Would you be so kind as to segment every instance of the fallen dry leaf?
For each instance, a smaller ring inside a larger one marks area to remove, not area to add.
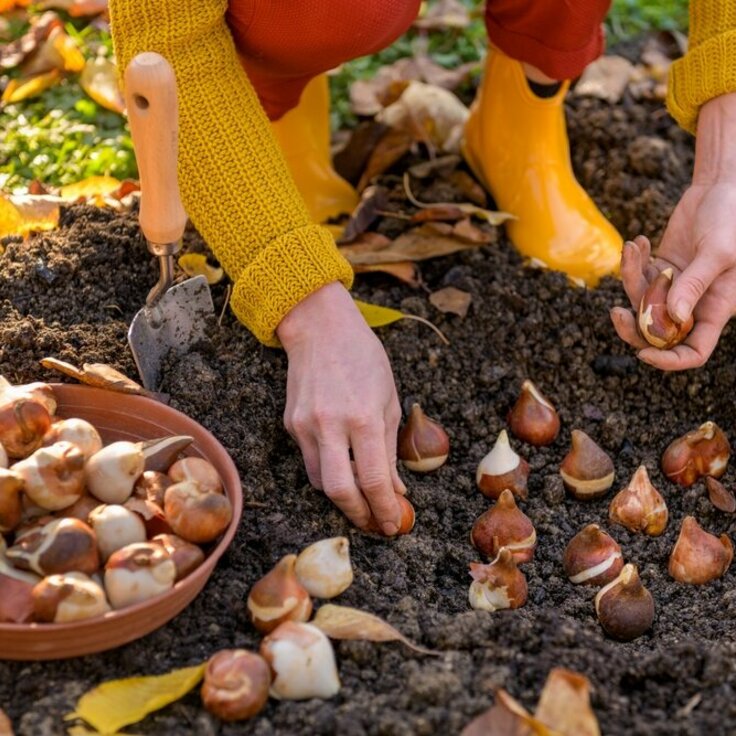
[[[377,272],[385,273],[394,277],[413,288],[419,288],[422,284],[417,265],[410,261],[403,261],[405,262],[369,264],[357,264],[352,266],[353,270],[356,274],[362,273]]]
[[[113,195],[121,187],[121,183],[118,179],[108,176],[92,176],[78,182],[61,187],[58,195],[68,202],[75,202],[80,199],[89,200],[93,200]]]
[[[38,47],[49,34],[53,28],[61,26],[61,22],[57,14],[53,12],[48,12],[32,19],[30,29],[22,36],[13,42],[0,46],[0,68],[11,69],[17,66]],[[0,5],[0,13],[6,11]]]
[[[429,205],[421,209],[411,216],[411,221],[415,223],[428,222],[453,222],[465,218],[466,214],[459,206],[453,203],[442,203],[435,205]]]
[[[0,0],[0,13],[6,13],[11,11],[17,8],[25,8],[29,6],[33,0]]]
[[[0,709],[0,736],[13,736],[13,730],[11,721],[2,709]]]
[[[453,234],[462,240],[479,245],[488,244],[493,242],[493,236],[489,233],[481,229],[471,222],[470,218],[467,217],[453,224]]]
[[[0,237],[19,234],[22,225],[23,219],[21,214],[8,198],[4,195],[0,193]],[[0,253],[2,248],[0,245]]]
[[[21,216],[22,220],[16,234],[25,236],[32,232],[36,232],[53,229],[58,225],[59,208],[63,200],[59,197],[51,195],[32,195],[11,195],[9,199]]]
[[[386,126],[372,120],[361,122],[351,133],[347,143],[344,147],[333,155],[333,164],[337,172],[350,183],[357,186],[363,172],[376,146],[388,129]]]
[[[385,107],[395,101],[401,94],[411,81],[417,79],[420,75],[420,70],[416,60],[410,57],[405,57],[391,64],[381,67],[371,79],[360,79],[353,82],[350,88],[350,95],[351,109],[354,114],[361,116],[374,116]]]
[[[111,111],[123,114],[125,107],[124,101],[119,84],[116,66],[108,59],[104,57],[97,57],[87,61],[80,77],[80,84],[86,94],[98,104]]]
[[[214,285],[220,282],[224,277],[224,270],[220,267],[215,267],[209,264],[205,255],[196,253],[188,253],[179,257],[178,262],[179,267],[183,270],[186,275],[191,277],[200,275],[204,275],[209,285]]]
[[[562,736],[600,736],[601,734],[597,719],[590,705],[590,683],[586,677],[575,672],[562,668],[555,668],[549,673],[535,713],[536,719]]]
[[[470,23],[470,19],[468,11],[464,4],[458,0],[439,0],[428,7],[425,13],[414,21],[413,26],[420,29],[427,30],[445,30],[451,28],[466,28]]]
[[[715,508],[726,513],[734,513],[736,510],[736,499],[731,491],[730,491],[719,481],[712,477],[708,476],[705,481],[709,499]]]
[[[426,54],[415,55],[415,61],[419,71],[419,78],[429,84],[452,91],[469,79],[472,73],[480,68],[480,62],[468,62],[449,69],[441,66],[432,60],[430,56]]]
[[[610,103],[616,103],[621,99],[634,72],[634,66],[626,58],[616,55],[605,55],[587,66],[575,88],[575,94],[579,96],[590,96],[608,101]]]
[[[85,59],[76,42],[63,28],[58,26],[51,29],[50,33],[40,46],[26,59],[21,67],[22,76],[26,78],[56,69],[62,72],[76,73],[81,71],[85,64]]]
[[[80,369],[67,362],[51,357],[47,357],[40,360],[41,365],[47,369],[54,370],[70,377],[84,384],[120,393],[148,396],[152,396],[149,392],[137,383],[109,365],[100,363],[85,363]]]
[[[363,316],[367,324],[372,328],[377,328],[389,325],[401,320],[406,319],[417,321],[433,330],[438,336],[444,344],[449,345],[449,341],[441,331],[433,323],[419,316],[405,313],[398,310],[364,302],[355,299],[354,302]]]
[[[384,187],[374,186],[368,186],[362,191],[361,200],[346,224],[339,243],[351,243],[359,236],[365,233],[385,209],[388,203],[388,192]]]
[[[427,178],[431,176],[450,176],[453,171],[460,163],[462,159],[458,154],[448,154],[436,158],[421,162],[410,167],[408,171],[414,178],[421,179]]]
[[[61,73],[57,68],[51,71],[28,78],[21,78],[11,79],[6,87],[0,100],[4,104],[10,104],[19,102],[36,96],[53,86],[61,79]]]
[[[496,692],[496,700],[493,706],[475,719],[462,731],[461,736],[562,736],[551,731],[533,717],[513,698],[506,691],[501,689]]]
[[[429,296],[430,303],[443,313],[450,313],[455,314],[462,318],[466,316],[470,305],[472,301],[472,296],[468,293],[451,286],[440,289]]]
[[[463,170],[456,170],[449,175],[449,180],[460,192],[469,201],[485,209],[487,202],[486,191],[476,180]]]
[[[395,628],[377,616],[354,608],[332,604],[325,604],[319,610],[311,623],[323,631],[329,638],[344,640],[360,640],[377,642],[400,641],[411,649],[422,654],[435,655],[440,653],[414,644]]]
[[[36,7],[43,9],[61,9],[68,13],[71,17],[85,17],[98,15],[107,12],[108,8],[108,4],[107,0],[42,0]]]
[[[435,149],[451,153],[459,153],[465,123],[469,114],[468,108],[452,93],[445,89],[414,80],[406,88],[398,100],[382,110],[375,118],[379,121],[398,131],[404,131],[414,140],[423,142]]]
[[[388,129],[379,140],[372,152],[366,164],[365,168],[357,186],[358,191],[363,191],[373,179],[387,170],[411,149],[413,142],[412,136],[403,130]]]

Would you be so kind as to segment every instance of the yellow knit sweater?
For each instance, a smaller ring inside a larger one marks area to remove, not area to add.
[[[690,19],[689,50],[685,56],[673,64],[670,74],[667,105],[671,114],[683,128],[694,134],[696,130],[699,110],[704,103],[718,96],[736,91],[736,0],[690,0]]]
[[[156,51],[167,57],[175,71],[178,85],[180,134],[179,177],[184,208],[235,284],[230,304],[238,317],[264,344],[277,345],[275,330],[282,318],[302,299],[325,284],[339,280],[349,288],[354,274],[338,251],[328,230],[311,222],[254,91],[241,66],[224,18],[228,0],[109,0],[115,49],[122,70],[139,51]],[[711,98],[736,90],[736,0],[691,0],[690,52],[672,66],[668,104],[671,113],[685,129],[695,133],[699,108]]]

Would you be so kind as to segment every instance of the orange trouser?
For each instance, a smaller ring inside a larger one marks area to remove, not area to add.
[[[409,28],[418,11],[421,0],[229,0],[228,21],[244,67],[269,117],[274,121],[297,105],[302,91],[311,78],[353,58],[374,53],[388,46]],[[610,5],[610,0],[486,0],[486,25],[490,41],[511,57],[537,67],[548,76],[559,80],[574,78],[603,51],[604,41],[601,23]]]

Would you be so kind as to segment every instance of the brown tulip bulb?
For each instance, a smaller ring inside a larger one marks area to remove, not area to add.
[[[645,466],[641,465],[637,470],[626,488],[622,489],[612,500],[609,510],[609,518],[613,523],[622,525],[633,532],[643,532],[650,536],[657,536],[663,533],[668,521],[668,511],[664,498],[651,483]]]
[[[704,531],[692,516],[687,516],[683,522],[680,533],[670,557],[668,568],[670,576],[680,582],[695,584],[704,584],[721,577],[728,570],[733,558],[733,546],[728,536],[724,534],[719,537]]]
[[[727,437],[713,421],[707,421],[698,428],[673,441],[664,452],[662,459],[662,470],[670,480],[685,487],[692,486],[700,477],[709,476],[719,478],[725,473],[731,450]]]
[[[312,602],[308,592],[299,581],[295,572],[296,555],[291,554],[282,558],[272,570],[254,584],[248,596],[247,607],[253,625],[262,633],[269,633],[286,621],[308,621],[312,611]]]
[[[35,585],[40,581],[39,577],[29,572],[19,570],[9,564],[3,553],[4,549],[4,543],[0,535],[0,623],[26,623],[32,620],[34,609],[32,593]]]
[[[12,385],[0,376],[0,404],[21,398],[35,401],[43,406],[51,418],[55,415],[57,407],[57,401],[52,386],[43,382],[35,382],[17,385]]]
[[[104,591],[100,585],[86,575],[76,572],[47,576],[33,588],[34,616],[37,621],[52,623],[67,623],[92,618],[102,615],[110,610]]]
[[[512,449],[506,431],[502,429],[493,448],[479,463],[476,474],[477,485],[483,494],[490,498],[497,499],[504,489],[510,489],[518,498],[526,499],[528,494],[527,483],[529,472],[529,464]]]
[[[596,524],[590,524],[571,539],[566,548],[563,558],[563,565],[565,573],[573,584],[604,585],[617,577],[624,565],[621,548],[616,541]]]
[[[396,534],[399,536],[408,534],[414,529],[416,515],[414,507],[406,497],[400,494],[396,494],[396,500],[400,509],[400,518],[398,530]],[[384,535],[383,529],[372,517],[365,528],[366,532],[375,534]]]
[[[471,531],[471,542],[482,554],[492,559],[498,555],[502,547],[507,547],[512,554],[517,564],[529,562],[533,557],[536,540],[536,533],[532,522],[517,506],[511,491],[506,489],[501,494],[496,504],[478,518]]]
[[[561,464],[560,471],[565,487],[577,500],[591,500],[605,495],[612,485],[614,480],[615,472],[612,460],[588,435],[579,430],[572,430],[572,448]]]
[[[676,321],[671,317],[667,308],[667,297],[673,282],[673,271],[670,267],[658,274],[645,291],[640,303],[638,313],[638,323],[639,331],[644,339],[651,345],[659,349],[668,350],[676,346],[684,340],[693,328],[694,322],[692,315],[683,323]]]
[[[177,461],[169,468],[168,475],[174,483],[178,483],[182,481],[196,481],[206,491],[222,493],[223,487],[221,479],[218,472],[212,464],[204,459],[196,457],[186,457]]]
[[[440,424],[426,416],[418,403],[414,403],[408,418],[398,435],[398,457],[410,471],[422,473],[431,472],[444,464],[449,454],[449,439],[444,429]]]
[[[715,508],[726,513],[734,513],[736,510],[736,499],[731,491],[725,488],[719,481],[712,477],[708,476],[705,481],[709,499]],[[0,531],[2,530],[0,521]]]
[[[22,479],[15,473],[0,467],[0,534],[9,532],[15,529],[21,523],[23,512],[23,507],[21,497],[21,491],[23,487]]]
[[[162,545],[147,542],[131,544],[118,550],[111,555],[105,566],[104,583],[108,598],[113,608],[118,609],[148,600],[169,590],[173,587],[176,577],[176,567],[168,552]]]
[[[18,568],[33,571],[43,576],[72,572],[82,572],[90,575],[96,572],[100,566],[100,561],[96,536],[88,525],[76,519],[64,518],[53,520],[43,526],[31,530],[16,539],[15,545],[9,548],[6,554],[9,561]]]
[[[220,650],[208,660],[204,675],[204,680],[201,690],[201,698],[206,709],[222,721],[246,720],[258,714],[267,703],[271,681],[271,672],[268,664],[260,655],[241,649]]]
[[[9,457],[18,459],[27,457],[41,446],[44,437],[51,425],[51,417],[44,405],[33,399],[25,398],[13,398],[9,400],[4,392],[0,397],[0,443]]]
[[[232,519],[232,506],[227,496],[222,493],[204,490],[196,481],[182,481],[171,486],[166,490],[164,505],[165,517],[174,533],[188,541],[198,543],[206,543],[214,540],[227,528]]]
[[[518,569],[512,553],[506,548],[501,548],[496,558],[490,564],[470,563],[470,573],[473,578],[469,591],[469,602],[472,608],[492,612],[504,609],[513,609],[523,606],[527,600],[528,590],[526,579],[522,572]]]
[[[79,448],[69,442],[61,441],[47,447],[42,447],[25,459],[14,464],[13,471],[23,479],[25,493],[35,504],[44,509],[52,511],[63,509],[75,503],[83,495],[85,479],[84,473],[85,457]]]
[[[205,557],[204,553],[200,547],[172,534],[165,533],[154,536],[151,540],[152,543],[159,544],[164,547],[171,557],[176,567],[176,581],[180,580],[184,578],[192,572],[204,562]]]
[[[145,471],[138,479],[135,484],[133,490],[133,495],[138,498],[145,500],[152,501],[163,509],[164,503],[165,491],[174,483],[168,475],[157,471]]]
[[[606,585],[597,594],[595,600],[595,610],[602,627],[608,635],[621,641],[630,641],[639,637],[651,627],[654,619],[654,601],[652,595],[642,584],[635,564],[626,564],[617,578]]]
[[[560,426],[560,421],[556,410],[551,403],[530,380],[525,380],[522,385],[520,395],[507,417],[511,431],[517,438],[536,446],[543,446],[551,444],[559,434]]]

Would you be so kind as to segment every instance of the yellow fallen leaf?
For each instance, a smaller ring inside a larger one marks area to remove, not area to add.
[[[224,270],[220,267],[214,267],[209,264],[205,255],[196,253],[188,253],[179,257],[178,262],[179,267],[189,276],[196,276],[201,275],[205,276],[209,285],[213,285],[218,283],[224,278]]]
[[[57,69],[26,79],[20,78],[11,80],[8,84],[4,91],[0,101],[4,104],[10,104],[22,101],[38,95],[58,82],[61,77],[61,72]]]
[[[64,31],[63,27],[58,26],[53,28],[43,43],[24,63],[21,68],[23,76],[27,77],[54,69],[62,71],[75,73],[79,72],[84,68],[85,60],[75,40]]]
[[[54,229],[58,226],[59,209],[61,198],[51,195],[13,195],[9,199],[21,215],[22,221],[17,234],[25,236],[30,233]]]
[[[92,176],[78,182],[61,187],[59,194],[66,201],[75,201],[81,198],[90,199],[107,196],[118,190],[122,183],[116,178],[108,176]]]
[[[439,653],[414,644],[395,628],[379,617],[364,611],[349,607],[332,604],[325,604],[319,610],[311,623],[322,631],[330,638],[345,640],[361,640],[377,642],[400,641],[414,651],[430,655],[438,655]]]
[[[109,110],[123,114],[125,107],[118,80],[117,68],[110,60],[104,57],[97,57],[87,61],[80,77],[80,84],[85,92],[97,103]]]
[[[66,720],[80,718],[105,735],[113,733],[130,724],[136,723],[149,714],[183,697],[201,681],[207,663],[203,663],[195,666],[179,669],[163,675],[126,678],[106,682],[87,692],[78,700],[75,712],[67,715]]]
[[[449,345],[449,341],[441,331],[430,321],[416,315],[408,314],[402,312],[394,309],[368,303],[357,300],[353,300],[366,321],[371,328],[376,328],[386,326],[403,319],[409,319],[417,321],[429,327],[437,334],[444,344]]]
[[[8,198],[0,193],[0,237],[18,234],[23,222],[23,218],[21,214]]]

